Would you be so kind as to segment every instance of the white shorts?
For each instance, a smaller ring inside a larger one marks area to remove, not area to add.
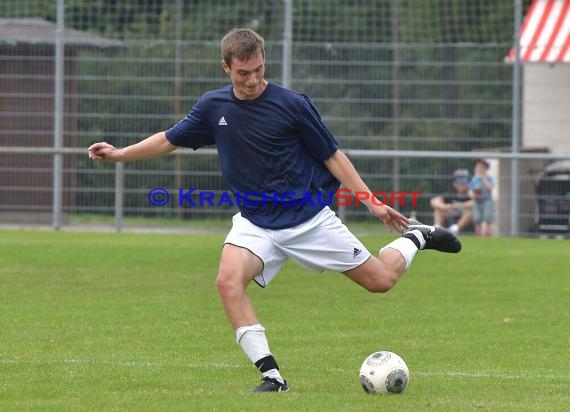
[[[291,228],[274,230],[261,228],[253,224],[239,213],[232,218],[232,228],[228,234],[224,243],[232,244],[247,249],[260,258],[264,265],[262,273],[253,278],[262,287],[267,286],[289,258],[308,269],[319,272],[325,270],[344,272],[355,268],[362,264],[370,257],[370,253],[364,246],[349,230],[329,207],[325,207],[322,211],[304,223]]]

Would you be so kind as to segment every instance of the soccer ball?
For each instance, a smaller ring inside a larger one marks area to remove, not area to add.
[[[364,361],[360,369],[360,382],[365,392],[371,394],[398,394],[404,391],[408,384],[409,380],[409,370],[403,359],[398,355],[392,352],[386,351],[380,351],[369,355]]]

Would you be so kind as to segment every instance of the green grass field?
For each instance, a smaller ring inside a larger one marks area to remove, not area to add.
[[[420,411],[431,410],[470,411],[567,411],[570,404],[570,243],[566,240],[463,238],[464,249],[458,256],[421,251],[412,268],[389,294],[375,295],[364,291],[337,273],[311,273],[290,263],[266,290],[251,285],[250,294],[269,338],[271,347],[293,392],[286,394],[248,394],[247,389],[257,384],[260,376],[239,348],[221,308],[214,285],[223,234],[205,235],[53,232],[0,230],[0,411],[22,410],[299,411]],[[411,382],[404,394],[385,397],[365,395],[359,384],[358,371],[365,356],[382,349],[395,351],[405,359],[411,371]],[[387,243],[394,236],[368,237],[361,238],[372,251]]]

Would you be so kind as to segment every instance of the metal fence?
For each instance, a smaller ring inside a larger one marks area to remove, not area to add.
[[[559,216],[570,201],[565,193],[538,193],[545,166],[557,160],[569,160],[568,149],[544,140],[543,145],[525,145],[520,92],[525,89],[521,63],[504,63],[529,1],[417,0],[383,0],[350,2],[317,0],[263,1],[140,1],[68,0],[62,1],[4,0],[0,5],[0,217],[4,222],[49,223],[56,229],[86,221],[99,222],[111,216],[118,229],[160,217],[180,221],[229,217],[236,208],[170,204],[160,207],[152,206],[147,195],[154,188],[164,188],[170,193],[192,188],[220,193],[226,189],[213,150],[179,151],[165,158],[116,166],[91,162],[86,158],[86,147],[92,142],[105,140],[118,146],[128,145],[173,124],[185,114],[204,91],[227,84],[220,66],[219,40],[231,27],[246,26],[258,30],[267,40],[267,78],[312,96],[324,119],[372,188],[387,191],[421,191],[417,204],[396,205],[405,212],[431,222],[430,197],[450,189],[451,173],[458,167],[471,169],[474,157],[488,157],[499,184],[494,193],[498,208],[497,234],[540,234],[540,205],[545,196],[563,206],[542,213],[545,217]],[[364,208],[353,207],[338,211],[350,222],[370,218]],[[542,125],[567,134],[570,126],[559,121]],[[570,95],[570,82],[560,83],[561,94]]]

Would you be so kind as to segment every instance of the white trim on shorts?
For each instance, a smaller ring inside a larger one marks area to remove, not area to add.
[[[329,207],[327,206],[311,219],[294,227],[276,230],[260,228],[249,221],[238,213],[232,218],[232,227],[225,240],[224,244],[231,244],[247,249],[260,258],[264,265],[262,273],[253,278],[259,286],[265,287],[269,284],[286,262],[290,258],[301,266],[313,271],[321,272],[327,270],[338,272],[345,272],[363,264],[372,255],[365,247],[349,230]]]

